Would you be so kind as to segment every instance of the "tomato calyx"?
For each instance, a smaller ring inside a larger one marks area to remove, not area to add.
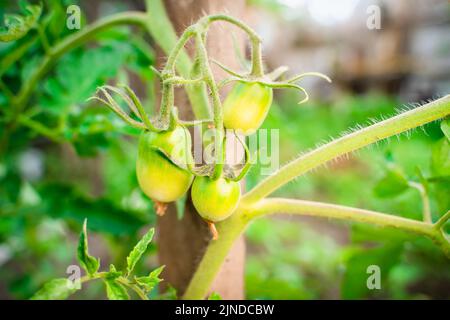
[[[260,76],[254,76],[250,73],[242,74],[232,70],[216,60],[211,60],[230,75],[230,77],[223,80],[219,83],[219,87],[222,87],[232,82],[239,82],[251,84],[259,84],[265,87],[273,89],[279,89],[288,88],[300,91],[305,96],[298,104],[303,104],[309,100],[309,96],[306,90],[302,87],[296,84],[297,81],[309,76],[313,76],[321,78],[330,83],[333,81],[329,77],[319,72],[307,72],[299,74],[285,80],[278,80],[288,71],[288,67],[284,66],[280,66],[271,72]]]
[[[248,172],[252,165],[255,156],[251,157],[248,147],[238,134],[234,130],[234,134],[239,142],[242,146],[244,150],[245,154],[245,163],[242,165],[236,165],[232,166],[227,164],[223,164],[223,168],[222,172],[220,176],[232,181],[239,181],[243,179]],[[196,167],[194,163],[194,159],[192,155],[189,151],[191,148],[190,140],[190,136],[189,132],[186,127],[182,126],[185,134],[185,150],[189,150],[187,151],[184,164],[186,165],[185,168],[191,173],[196,176],[208,176],[214,178],[216,164],[207,164]],[[225,152],[226,142],[226,136],[222,144],[223,152]]]
[[[147,114],[143,106],[134,92],[130,87],[125,85],[118,87],[107,85],[97,87],[96,95],[87,100],[95,100],[99,101],[107,106],[123,120],[131,126],[145,131],[158,132],[170,131],[175,128],[179,121],[177,108],[174,106],[170,107],[170,116],[167,120],[161,117],[156,117],[150,118]],[[131,116],[126,112],[113,97],[112,94],[118,95],[125,103],[131,112]],[[99,95],[102,94],[103,98]]]

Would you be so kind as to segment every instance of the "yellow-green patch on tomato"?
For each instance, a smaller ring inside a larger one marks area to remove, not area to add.
[[[238,82],[229,93],[225,100],[223,105],[224,115],[224,126],[228,129],[232,129],[240,131],[243,135],[249,135],[253,133],[261,126],[265,119],[272,103],[273,95],[273,89],[258,83],[252,83]]]
[[[191,192],[192,200],[193,204],[200,216],[206,220],[213,222],[221,221],[229,217],[235,210],[238,204],[240,197],[240,184],[237,182],[228,180],[224,178],[221,178],[214,180],[209,177],[197,176],[194,180]]]
[[[182,131],[183,140],[178,130],[161,133],[145,132],[140,136],[138,155],[136,166],[137,179],[140,187],[145,194],[150,198],[155,201],[167,203],[177,200],[185,194],[189,188],[193,179],[193,175],[181,166],[185,163],[186,148],[185,135]]]

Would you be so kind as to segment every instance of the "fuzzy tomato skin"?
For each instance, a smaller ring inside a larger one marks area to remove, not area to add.
[[[191,192],[192,201],[195,208],[202,218],[208,221],[213,222],[221,221],[229,217],[233,213],[237,206],[240,198],[240,184],[237,182],[228,180],[221,178],[214,180],[209,177],[197,176],[194,180]]]
[[[224,126],[228,129],[240,130],[241,133],[245,135],[249,135],[255,132],[262,124],[266,117],[272,103],[273,95],[273,89],[258,83],[250,83],[238,82],[229,93],[225,100],[223,105],[224,115]]]
[[[182,128],[178,127],[172,131],[159,133],[149,132],[142,133],[139,142],[138,154],[136,166],[137,179],[140,187],[145,194],[152,200],[165,203],[174,201],[183,196],[189,188],[193,179],[193,175],[182,167],[186,162],[186,154],[185,133]]]

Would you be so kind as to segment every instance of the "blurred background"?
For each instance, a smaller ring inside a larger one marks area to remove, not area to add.
[[[158,64],[155,44],[141,30],[119,27],[99,34],[94,44],[70,51],[59,60],[49,75],[39,83],[26,110],[18,118],[18,126],[12,129],[6,126],[11,97],[27,80],[45,53],[35,30],[16,42],[0,43],[0,109],[1,113],[0,212],[0,299],[27,299],[50,278],[65,276],[67,265],[74,264],[78,234],[85,216],[89,219],[91,253],[101,257],[104,266],[111,262],[120,266],[142,230],[156,221],[152,203],[139,190],[135,176],[136,134],[104,106],[86,102],[98,86],[107,82],[131,83],[150,110],[155,110],[155,76],[148,66]],[[450,83],[450,3],[445,0],[409,0],[387,1],[363,0],[248,0],[244,18],[263,38],[263,50],[267,71],[284,64],[293,73],[319,71],[334,79],[331,85],[320,79],[305,78],[302,83],[312,97],[308,103],[299,106],[297,92],[279,91],[263,128],[279,128],[281,163],[358,125],[368,125],[370,119],[380,119],[449,93]],[[326,220],[282,215],[255,221],[246,232],[245,297],[251,299],[450,299],[450,262],[430,240],[393,230]],[[450,177],[449,143],[437,122],[360,151],[298,179],[277,191],[277,195],[355,206],[422,220],[422,203],[419,191],[404,184],[406,180],[421,184],[428,192],[434,222],[449,209]],[[64,29],[67,5],[79,3],[84,24],[106,15],[131,9],[144,10],[144,1],[63,1],[47,1],[43,17],[48,38],[52,44],[74,31]],[[368,290],[366,284],[368,265],[377,265],[381,268],[382,286],[381,290]],[[104,299],[103,285],[94,283],[75,295],[75,299]],[[157,246],[153,244],[139,267],[143,272],[157,266]],[[16,1],[1,0],[0,22],[4,14],[18,11]],[[259,165],[251,170],[246,182],[248,190],[261,179]],[[380,10],[380,28],[372,28],[373,17]],[[21,52],[13,62],[5,58],[13,52]],[[235,53],[245,66],[245,52]],[[154,298],[165,298],[155,290]]]

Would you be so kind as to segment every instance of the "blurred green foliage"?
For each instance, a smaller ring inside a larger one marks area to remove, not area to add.
[[[143,32],[123,27],[118,27],[99,34],[87,45],[70,51],[57,61],[33,90],[32,97],[13,128],[9,123],[13,115],[12,95],[16,95],[45,58],[45,51],[36,29],[32,29],[23,37],[13,42],[0,43],[0,72],[3,85],[0,94],[0,133],[1,138],[0,187],[0,297],[5,298],[28,298],[40,288],[45,281],[57,277],[65,277],[67,266],[74,263],[75,239],[84,219],[88,218],[90,228],[97,239],[92,249],[103,257],[102,261],[114,262],[120,268],[126,255],[138,238],[142,227],[154,224],[153,204],[138,189],[134,171],[136,141],[126,136],[135,137],[138,132],[130,129],[105,108],[86,100],[95,93],[96,87],[112,80],[128,83],[131,74],[144,87],[152,88],[153,75],[148,67],[155,61],[153,51],[143,40]],[[67,3],[63,1],[47,1],[40,22],[50,43],[55,44],[73,31],[60,27],[65,24]],[[82,294],[84,298],[102,297],[102,287],[90,284]],[[10,3],[2,9],[14,12],[18,8]],[[152,102],[152,91],[148,90],[146,106]],[[150,270],[149,266],[143,267],[141,262],[135,267],[139,270]],[[106,250],[97,249],[100,244],[108,245]],[[150,252],[155,253],[155,245],[150,245]]]

